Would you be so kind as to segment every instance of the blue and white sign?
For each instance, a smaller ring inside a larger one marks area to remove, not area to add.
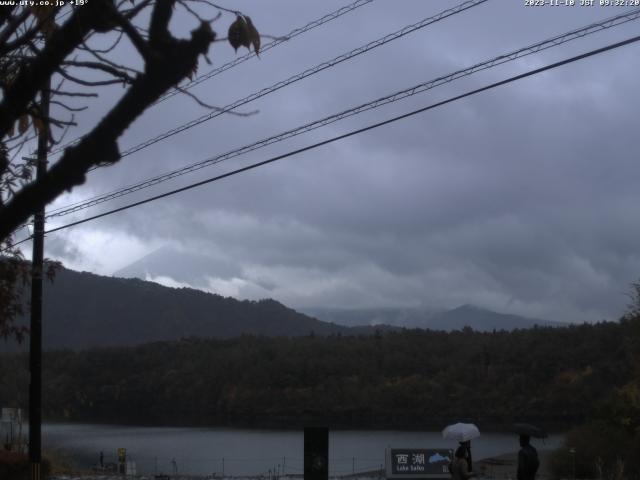
[[[405,478],[409,479],[426,478],[432,479],[441,478],[450,478],[448,467],[453,458],[453,450],[449,449],[427,449],[405,448],[392,448],[387,450],[387,460],[386,477],[390,479],[398,479]]]

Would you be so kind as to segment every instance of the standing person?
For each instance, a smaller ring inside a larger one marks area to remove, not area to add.
[[[99,458],[100,468],[103,469],[104,469],[104,456],[103,451],[100,451]]]
[[[519,441],[521,448],[518,454],[518,459],[517,480],[534,480],[539,467],[539,458],[536,450],[530,443],[530,437],[527,435],[520,435]]]
[[[459,442],[460,446],[465,448],[467,452],[467,459],[469,467],[469,471],[473,469],[472,455],[471,453],[470,440],[466,440],[468,441]]]
[[[456,449],[454,462],[451,471],[452,476],[452,480],[467,480],[477,475],[471,470],[468,455],[468,450],[465,446],[461,445]]]

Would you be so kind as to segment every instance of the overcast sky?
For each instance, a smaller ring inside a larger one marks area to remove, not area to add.
[[[187,285],[238,298],[274,298],[294,308],[317,306],[351,308],[390,306],[451,308],[467,303],[499,311],[561,321],[594,321],[617,318],[625,310],[630,283],[640,277],[640,164],[638,157],[640,91],[638,85],[640,45],[632,45],[502,87],[259,169],[48,236],[45,255],[59,259],[70,268],[111,275],[148,255],[143,276],[170,285]],[[526,7],[523,0],[493,0],[425,28],[240,108],[260,112],[247,118],[224,115],[123,159],[118,165],[92,172],[86,184],[54,202],[53,209],[223,152],[618,13],[623,7]],[[193,90],[203,100],[219,107],[459,3],[446,0],[377,0],[209,80]],[[56,226],[251,163],[403,113],[527,70],[638,34],[636,21],[455,82],[138,193],[49,223]],[[280,36],[348,3],[344,1],[227,1],[250,16],[261,33]],[[122,150],[207,112],[182,94],[149,110],[120,141]],[[123,91],[115,88],[106,91],[81,118],[81,130],[90,126]],[[215,43],[209,54],[215,68],[236,56],[228,43]],[[174,24],[176,31],[187,32],[195,26],[193,19],[182,15]],[[213,26],[224,37],[233,17],[225,16]],[[120,55],[136,63],[136,53],[124,50]],[[201,61],[199,74],[212,68]]]

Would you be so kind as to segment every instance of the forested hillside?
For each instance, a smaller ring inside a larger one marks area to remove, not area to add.
[[[49,350],[68,348],[76,350],[108,346],[132,346],[155,341],[177,340],[187,337],[228,339],[245,334],[273,336],[292,336],[341,334],[346,335],[372,334],[376,331],[398,330],[405,326],[450,331],[468,326],[485,331],[531,327],[535,324],[559,326],[563,324],[498,313],[469,306],[465,306],[442,312],[432,312],[427,319],[424,311],[407,309],[401,311],[404,319],[391,325],[371,325],[381,311],[366,310],[356,315],[357,322],[348,321],[340,324],[348,311],[332,311],[337,316],[330,315],[317,318],[300,313],[274,300],[242,301],[189,288],[172,288],[143,280],[109,277],[61,268],[57,273],[54,282],[44,282],[43,335],[44,348]],[[0,351],[18,351],[17,343],[0,339]],[[384,319],[393,320],[398,311],[382,309]]]
[[[580,423],[613,388],[629,382],[633,363],[628,322],[552,328],[538,328],[510,332],[480,333],[467,329],[450,333],[415,330],[356,337],[335,335],[327,337],[273,338],[246,336],[228,340],[188,340],[147,344],[139,347],[50,352],[44,356],[44,387],[45,419],[156,424],[294,426],[311,421],[322,421],[334,426],[413,428],[438,426],[450,420],[469,418],[486,427],[508,424],[515,419],[532,421],[551,428]],[[26,388],[25,357],[4,356],[0,365],[0,404],[11,404]]]
[[[53,283],[44,282],[43,339],[45,349],[67,348],[80,349],[101,346],[133,345],[160,340],[176,340],[188,336],[228,338],[245,334],[298,336],[313,333],[321,335],[333,333],[348,332],[348,328],[317,320],[297,312],[273,300],[244,301],[187,288],[171,288],[147,281],[108,277],[60,268]]]

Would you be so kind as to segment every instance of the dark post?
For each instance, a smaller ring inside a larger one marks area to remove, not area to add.
[[[328,480],[328,469],[329,465],[328,448],[328,428],[324,427],[308,427],[304,429],[304,480]]]
[[[32,258],[31,291],[30,340],[30,374],[29,397],[29,459],[31,474],[31,480],[41,480],[41,438],[42,404],[41,394],[42,386],[42,297],[44,242],[44,218],[45,210],[43,206],[34,216],[33,251]],[[43,127],[39,132],[38,139],[36,179],[40,178],[45,174],[47,166],[49,101],[50,89],[50,78],[41,91],[41,111]]]

